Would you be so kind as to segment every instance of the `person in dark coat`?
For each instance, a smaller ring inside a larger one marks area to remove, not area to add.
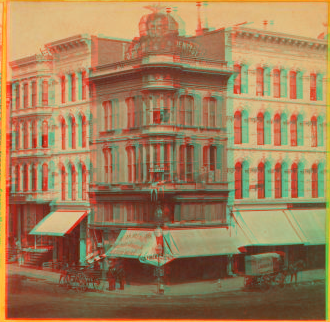
[[[107,277],[109,285],[109,291],[115,290],[116,288],[116,269],[113,261],[110,261],[109,265],[109,269],[107,273]]]

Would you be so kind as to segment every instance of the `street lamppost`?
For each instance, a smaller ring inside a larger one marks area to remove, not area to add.
[[[156,247],[156,251],[158,258],[158,265],[156,270],[157,272],[157,279],[158,285],[157,289],[157,293],[162,294],[164,293],[164,286],[162,282],[161,281],[161,276],[163,275],[163,271],[160,266],[160,256],[162,255],[163,251],[163,232],[159,225],[156,230],[154,232],[156,239],[156,243],[157,243]]]

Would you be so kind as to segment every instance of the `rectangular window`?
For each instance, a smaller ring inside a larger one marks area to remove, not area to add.
[[[28,84],[26,84],[28,83],[24,84],[23,91],[24,89],[24,108],[27,108],[28,106],[28,97],[29,99],[28,92]]]
[[[297,81],[296,72],[292,71],[290,73],[290,99],[296,99],[297,97]]]
[[[241,92],[241,66],[239,65],[235,65],[234,68],[234,72],[238,73],[237,74],[234,82],[234,94],[240,94]]]
[[[76,78],[75,74],[72,74],[71,77],[71,101],[74,102],[76,101]]]
[[[42,83],[42,102],[43,106],[47,106],[48,104],[48,81],[46,80],[45,79]]]
[[[273,78],[274,82],[274,97],[276,98],[280,98],[281,89],[280,85],[281,85],[280,75],[280,71],[278,70],[274,70]]]
[[[264,94],[264,72],[263,68],[257,68],[256,73],[256,95],[259,96],[263,96]]]
[[[187,181],[192,181],[193,179],[193,146],[189,145],[188,147],[187,145],[187,177]]]
[[[65,102],[66,90],[66,86],[65,82],[66,82],[65,76],[62,76],[61,79],[61,103],[64,104]]]
[[[32,81],[32,107],[36,107],[37,103],[37,85],[36,81]]]
[[[15,93],[16,95],[15,94],[16,98],[16,109],[19,109],[20,107],[20,86],[21,85],[17,84]]]
[[[316,78],[316,74],[311,74],[310,77],[310,100],[312,101],[316,101],[317,97],[317,93]]]

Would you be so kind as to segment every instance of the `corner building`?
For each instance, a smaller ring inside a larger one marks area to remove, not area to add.
[[[176,266],[184,265],[187,277],[188,265],[193,265],[198,274],[202,276],[202,265],[206,270],[207,264],[201,265],[201,256],[217,256],[225,271],[227,258],[224,250],[203,254],[189,248],[189,244],[197,239],[203,243],[207,242],[202,234],[224,235],[229,237],[226,207],[229,192],[228,187],[226,165],[227,135],[225,129],[225,118],[226,112],[225,97],[227,82],[233,71],[224,60],[205,60],[198,45],[178,35],[178,24],[170,14],[155,12],[143,17],[139,23],[140,37],[134,39],[127,51],[124,60],[116,63],[94,66],[90,76],[93,117],[93,137],[91,143],[91,156],[94,164],[93,183],[90,187],[90,197],[94,205],[90,224],[102,238],[113,244],[123,230],[134,229],[143,233],[160,227],[185,247],[189,255],[180,252],[177,260],[170,264],[173,272],[178,270]],[[110,256],[127,258],[127,270],[134,266],[136,271],[147,269],[138,261],[128,259],[138,257],[136,253],[121,253],[109,250]],[[189,262],[182,260],[192,256]],[[189,236],[183,236],[189,229]]]

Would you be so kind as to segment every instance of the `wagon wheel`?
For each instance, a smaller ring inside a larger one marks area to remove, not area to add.
[[[260,278],[259,282],[260,288],[262,291],[266,291],[270,288],[271,282],[271,278],[267,275],[260,277]]]
[[[280,286],[278,287],[283,288],[285,284],[286,275],[282,272],[281,272],[279,273],[278,273],[275,277],[274,281],[276,286]]]
[[[83,274],[78,274],[77,279],[78,281],[77,290],[81,292],[85,292],[87,289],[88,282],[86,276]]]

